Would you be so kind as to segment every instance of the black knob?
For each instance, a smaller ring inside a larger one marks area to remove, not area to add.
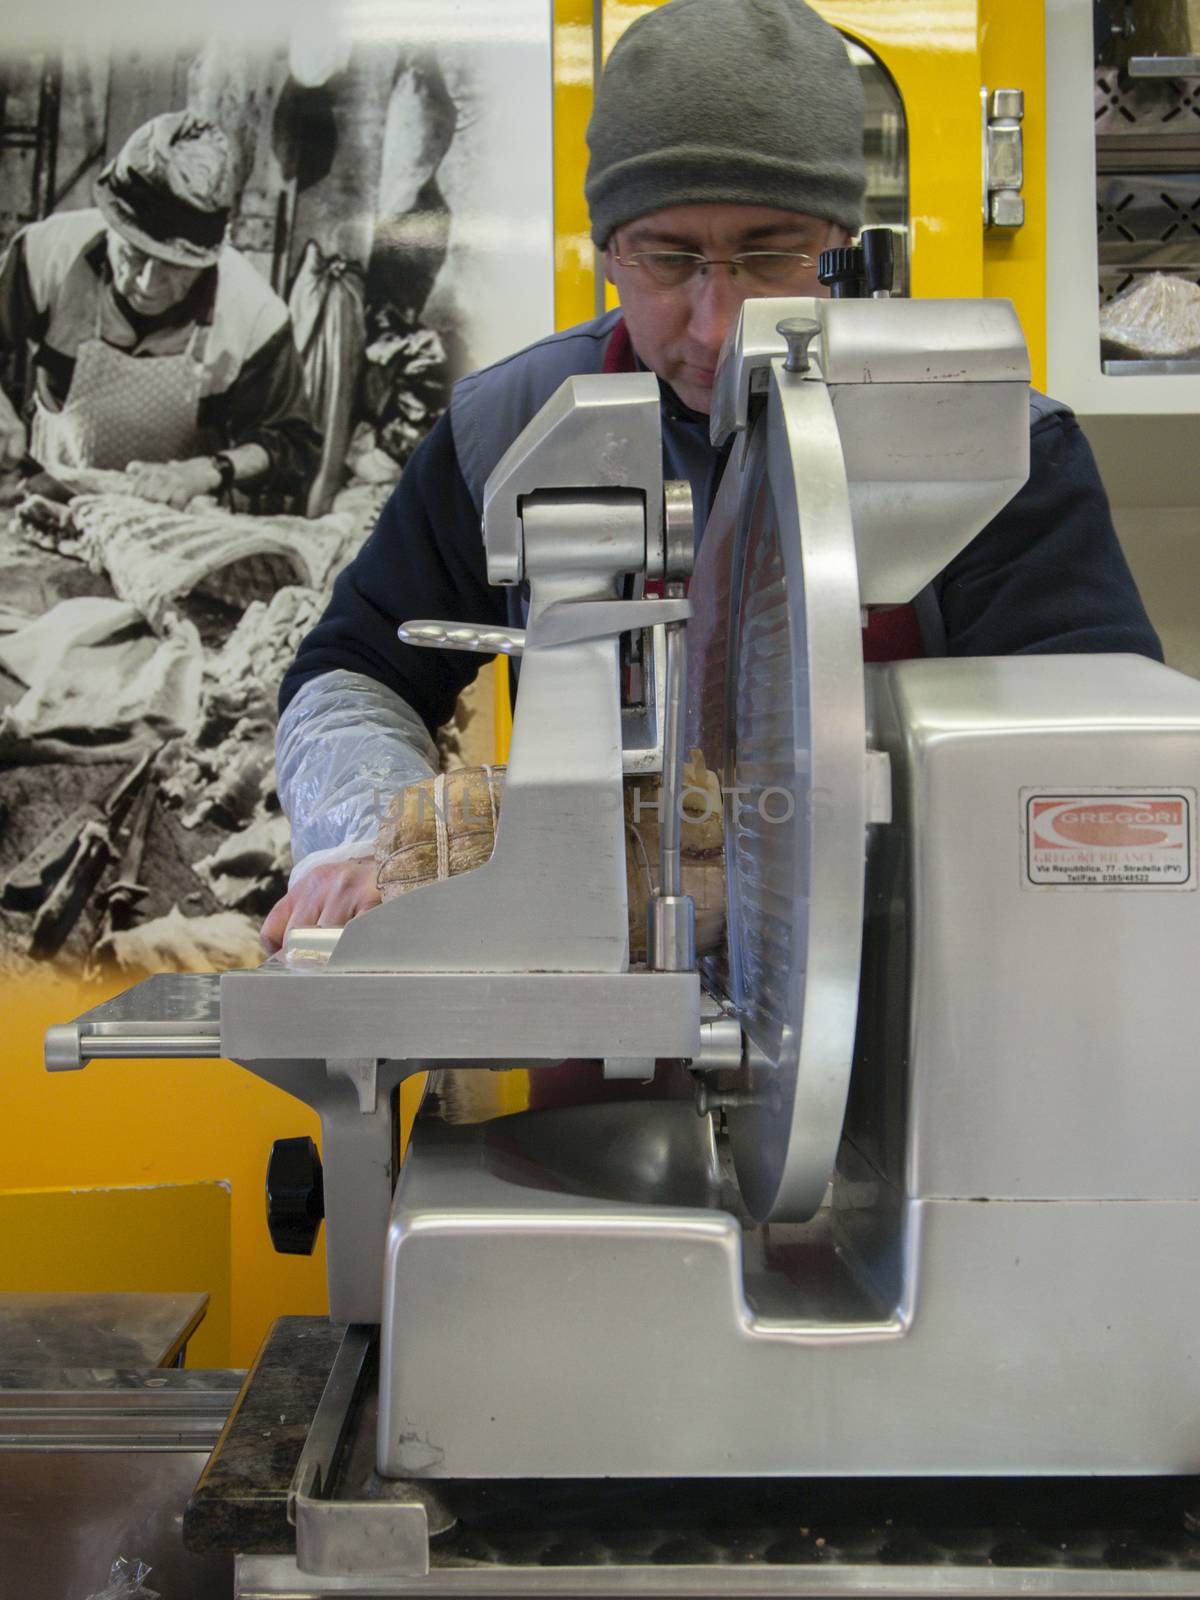
[[[869,298],[879,293],[890,296],[893,287],[894,269],[894,242],[892,230],[887,227],[876,227],[863,230],[859,243],[863,259],[865,286],[865,293]]]
[[[279,1254],[312,1255],[324,1212],[323,1177],[320,1157],[312,1138],[301,1137],[275,1141],[268,1164],[266,1182],[267,1225],[274,1248]]]
[[[819,253],[817,280],[830,289],[832,298],[862,298],[864,273],[863,252],[857,246],[843,246],[826,249]]]

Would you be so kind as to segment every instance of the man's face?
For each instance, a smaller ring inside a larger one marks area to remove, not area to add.
[[[201,274],[203,268],[188,268],[166,262],[137,248],[111,228],[108,233],[108,256],[117,292],[135,312],[144,317],[160,316],[185,298]]]
[[[816,261],[821,249],[847,242],[849,236],[841,226],[798,213],[762,206],[723,204],[692,204],[655,211],[615,229],[604,251],[606,277],[616,286],[633,347],[643,363],[668,383],[687,407],[708,414],[718,353],[743,301],[765,295],[825,295],[816,278]],[[785,284],[764,288],[748,273],[719,265],[693,274],[684,284],[665,288],[653,283],[645,268],[621,263],[643,251],[689,251],[719,261],[751,251],[799,252],[811,257],[812,266],[796,262]]]

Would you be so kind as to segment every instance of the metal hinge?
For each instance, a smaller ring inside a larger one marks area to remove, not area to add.
[[[1012,229],[1022,226],[1024,219],[1024,200],[1020,193],[1023,183],[1023,138],[1021,126],[1024,108],[1023,91],[1018,89],[997,89],[990,94],[986,87],[981,90],[983,166],[983,218],[985,227]]]

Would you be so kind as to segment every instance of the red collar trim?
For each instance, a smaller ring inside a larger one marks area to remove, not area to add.
[[[614,325],[605,348],[602,370],[604,374],[615,373],[632,372],[637,370],[636,358],[624,319],[620,318]]]

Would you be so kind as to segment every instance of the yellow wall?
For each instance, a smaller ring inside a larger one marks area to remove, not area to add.
[[[283,1313],[318,1313],[326,1309],[323,1245],[312,1259],[275,1255],[265,1227],[264,1175],[273,1138],[319,1133],[316,1114],[235,1065],[219,1061],[191,1062],[97,1063],[80,1072],[47,1074],[42,1066],[42,1035],[49,1024],[67,1021],[122,987],[90,988],[64,981],[6,983],[0,998],[6,1022],[0,1097],[0,1124],[5,1130],[0,1190],[142,1188],[144,1204],[133,1201],[121,1220],[133,1236],[132,1257],[146,1266],[142,1281],[110,1282],[109,1289],[178,1289],[161,1264],[170,1260],[173,1215],[153,1198],[154,1186],[219,1182],[228,1185],[228,1327],[224,1342],[206,1337],[193,1348],[214,1364],[248,1365],[272,1320]],[[74,1257],[72,1239],[59,1233],[55,1207],[48,1201],[43,1228],[47,1250]],[[96,1288],[85,1260],[76,1283],[64,1280],[57,1287]],[[7,1288],[36,1288],[44,1285],[15,1281],[6,1273]],[[188,1283],[187,1287],[221,1293],[221,1284]]]
[[[1021,88],[1024,92],[1024,169],[1025,225],[1017,231],[989,230],[984,246],[984,294],[1011,298],[1017,308],[1029,347],[1035,387],[1044,388],[1046,379],[1046,133],[1046,86],[1044,0],[981,0],[979,33],[983,82],[990,88]]]
[[[592,105],[594,64],[592,0],[554,0],[554,174],[555,276],[555,324],[561,330],[595,315],[594,254],[583,187],[586,158],[585,132]]]
[[[151,1187],[34,1189],[0,1192],[0,1291],[95,1293],[141,1291],[206,1293],[209,1301],[202,1322],[187,1344],[187,1366],[208,1367],[229,1364],[231,1260],[230,1191],[222,1182],[196,1184],[157,1184]]]

